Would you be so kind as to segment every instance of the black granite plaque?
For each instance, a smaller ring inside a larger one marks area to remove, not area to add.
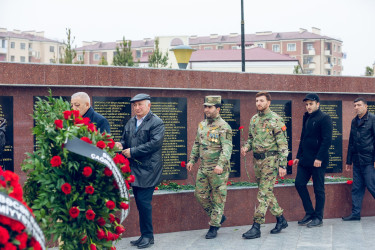
[[[119,142],[121,138],[125,124],[131,117],[131,108],[130,97],[93,97],[93,109],[98,113],[105,117],[108,121],[110,125],[111,134],[114,138],[114,141]]]
[[[241,145],[241,134],[239,130],[240,124],[240,100],[234,99],[223,99],[223,104],[220,113],[222,118],[229,124],[232,129],[233,136],[232,139],[233,147],[232,154],[230,162],[231,162],[231,170],[230,177],[240,177],[241,175],[240,169],[241,161],[240,149]]]
[[[292,112],[292,101],[288,100],[272,100],[270,107],[270,109],[282,117],[287,128],[286,132],[288,144],[288,148],[289,152],[287,160],[292,160],[292,116],[291,118]],[[287,174],[292,174],[292,166],[287,166]]]
[[[373,101],[367,101],[368,109],[369,112],[373,114],[375,114],[375,102]],[[354,103],[353,104],[354,106]]]
[[[5,118],[7,121],[6,131],[5,134],[6,138],[6,142],[4,150],[1,154],[0,156],[1,160],[0,163],[4,170],[7,170],[14,171],[14,163],[13,140],[13,97],[11,96],[0,96],[0,117]]]
[[[326,170],[326,173],[342,173],[342,156],[343,158],[342,149],[342,101],[320,101],[320,109],[324,112],[328,114],[332,119],[333,126],[332,137],[332,143],[329,149],[329,164]]]
[[[187,163],[187,98],[182,98],[154,97],[151,100],[151,111],[163,120],[165,127],[165,136],[162,150],[163,164],[163,169],[162,178],[165,180],[178,180],[187,178],[187,172],[186,167],[181,167],[181,162],[184,161]]]

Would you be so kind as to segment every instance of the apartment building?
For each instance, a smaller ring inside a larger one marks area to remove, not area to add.
[[[44,37],[44,32],[27,31],[23,31],[17,30],[9,31],[4,28],[0,28],[0,61],[14,62],[35,63],[52,63],[59,62],[59,60],[62,56],[65,48],[64,44],[58,41],[50,39]]]

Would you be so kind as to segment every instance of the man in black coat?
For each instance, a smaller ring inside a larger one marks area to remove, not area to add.
[[[369,191],[375,199],[375,118],[374,114],[368,112],[367,107],[367,101],[363,98],[357,98],[354,102],[354,108],[357,115],[352,121],[351,126],[348,149],[346,164],[346,171],[350,170],[352,163],[353,165],[353,175],[352,198],[352,213],[348,216],[341,218],[346,221],[360,220],[360,214],[366,185]]]
[[[123,149],[122,153],[129,159],[132,173],[135,177],[135,181],[131,184],[139,215],[140,230],[141,234],[139,239],[131,242],[131,244],[140,248],[145,248],[154,243],[152,220],[152,204],[151,206],[152,197],[155,187],[160,183],[162,171],[162,146],[165,132],[163,121],[157,116],[150,111],[151,105],[150,100],[150,96],[146,94],[138,94],[131,99],[135,116],[130,119],[125,126],[121,141],[116,143],[118,148]]]
[[[298,165],[295,186],[301,198],[306,214],[302,220],[298,221],[298,225],[307,225],[308,228],[312,227],[321,226],[323,223],[323,216],[325,200],[325,192],[324,183],[325,171],[329,161],[329,153],[328,151],[331,145],[332,137],[332,121],[330,116],[320,110],[319,96],[314,93],[309,93],[303,100],[306,106],[306,112],[303,117],[303,124],[299,147],[297,155],[293,165]],[[307,184],[312,175],[313,184],[316,202],[314,210],[307,188]]]
[[[90,104],[90,98],[87,93],[83,92],[78,92],[74,94],[73,94],[71,98],[71,106],[73,110],[77,110],[80,112],[80,116],[89,118],[91,123],[94,123],[99,131],[102,132],[110,133],[110,127],[109,123],[105,117],[94,111]]]

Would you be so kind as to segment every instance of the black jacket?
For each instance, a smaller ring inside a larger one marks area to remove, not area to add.
[[[135,181],[131,186],[143,187],[143,188],[156,186],[160,183],[162,171],[162,147],[164,136],[164,125],[161,119],[150,111],[146,116],[136,132],[136,117],[132,117],[125,126],[121,141],[124,149],[130,148],[131,158],[129,160],[132,173],[135,177]]]
[[[303,117],[303,126],[301,134],[300,143],[296,159],[299,159],[299,165],[306,166],[313,166],[315,160],[322,160],[322,167],[327,167],[329,160],[329,149],[331,145],[332,137],[332,121],[330,116],[319,109],[311,114],[306,112]]]
[[[370,165],[374,164],[375,158],[375,115],[371,113],[367,112],[358,126],[356,117],[352,120],[349,141],[347,158],[346,163],[350,165],[354,162],[354,165]]]
[[[95,123],[96,126],[99,131],[100,129],[100,132],[104,132],[105,131],[108,133],[110,133],[110,127],[109,123],[106,118],[99,114],[100,113],[95,112],[93,108],[91,107],[90,107],[87,112],[83,115],[83,117],[87,117],[90,119],[91,123]]]

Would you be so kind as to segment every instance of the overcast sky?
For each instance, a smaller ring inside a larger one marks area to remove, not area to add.
[[[224,35],[241,32],[241,0],[88,0],[0,0],[0,27],[10,29],[45,31],[46,38],[62,40],[66,38],[65,29],[70,27],[75,38],[75,46],[80,47],[83,41],[99,41],[108,42],[121,40],[124,35],[126,39],[137,40],[159,36],[182,35],[195,35],[204,36],[212,34]],[[298,31],[300,27],[311,31],[311,27],[321,28],[321,34],[343,40],[343,52],[347,53],[347,57],[343,62],[344,68],[343,75],[351,75],[358,76],[363,75],[366,66],[372,66],[375,61],[375,0],[262,0],[264,1],[244,0],[245,18],[245,34],[263,31],[283,32]]]

